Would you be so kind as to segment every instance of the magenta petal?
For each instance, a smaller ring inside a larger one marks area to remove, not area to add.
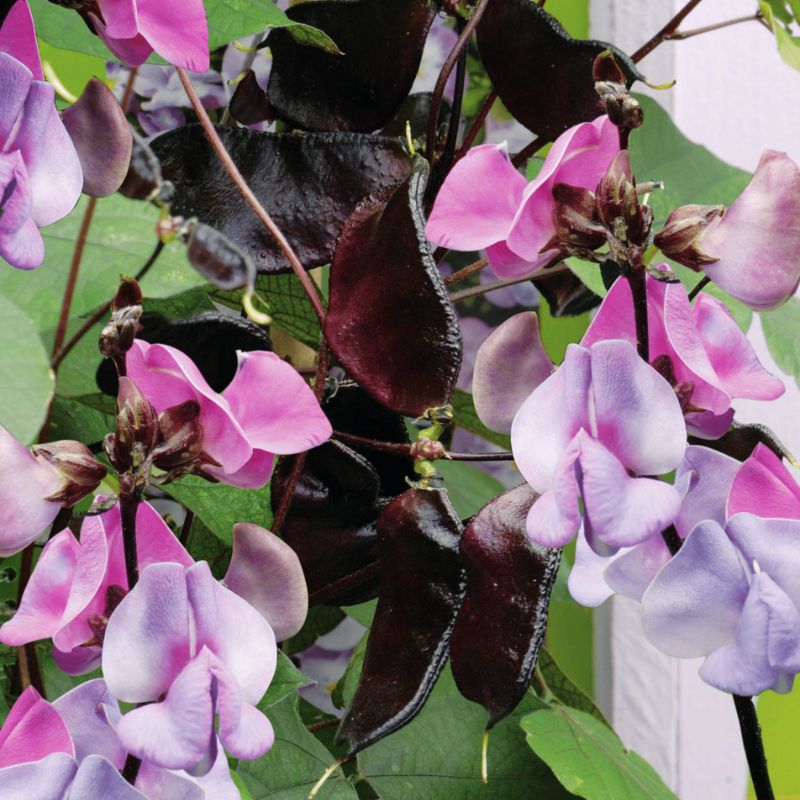
[[[687,447],[684,459],[676,474],[675,485],[684,484],[685,495],[675,523],[678,532],[682,538],[686,538],[697,523],[709,519],[713,520],[724,527],[726,520],[726,502],[734,477],[743,464],[732,457],[706,447],[692,445]]]
[[[0,233],[11,234],[19,230],[29,218],[32,206],[32,195],[27,173],[22,156],[18,150],[8,153],[0,153],[0,191],[2,191],[2,214],[0,214]]]
[[[743,463],[733,479],[727,501],[727,516],[731,517],[742,512],[748,512],[764,517],[780,517],[800,520],[800,489],[781,460],[766,446],[758,444],[748,459]]]
[[[122,768],[127,754],[119,742],[114,728],[121,718],[117,700],[109,693],[104,680],[96,679],[81,684],[55,700],[52,705],[64,720],[75,747],[75,756],[79,762],[93,754],[102,756],[118,768]]]
[[[626,467],[641,475],[660,475],[677,468],[683,457],[686,447],[686,431],[681,408],[672,387],[651,367],[641,360],[632,344],[619,340],[597,342],[591,349],[592,396],[596,415],[597,437]]]
[[[210,653],[204,648],[199,655],[188,663],[172,683],[163,701],[140,706],[124,715],[117,727],[120,742],[126,750],[140,758],[169,769],[189,769],[196,765],[207,754],[213,734],[214,707],[212,703],[211,684],[212,677],[209,666]]]
[[[0,50],[0,95],[3,99],[3,113],[0,117],[0,141],[7,143],[16,133],[20,116],[24,108],[29,91],[34,79],[30,69],[15,58]]]
[[[53,537],[44,548],[23,594],[19,607],[11,619],[0,628],[0,642],[14,646],[52,637],[61,626],[68,601],[80,552],[80,546],[71,531],[65,530]]]
[[[106,24],[106,34],[115,39],[127,39],[135,37],[138,33],[137,0],[100,0],[99,6]]]
[[[317,446],[331,437],[332,428],[308,384],[292,366],[273,353],[264,351],[239,353],[239,363],[236,375],[223,394],[252,447],[282,455],[302,452]]]
[[[612,285],[593,318],[581,341],[582,346],[589,348],[597,342],[610,339],[622,339],[635,346],[636,342],[636,335],[631,292],[629,283],[626,278],[620,277]],[[650,323],[650,313],[647,319]]]
[[[0,30],[0,52],[5,53],[15,58],[27,67],[31,72],[36,80],[44,80],[34,24],[27,0],[17,0],[11,7]]]
[[[273,453],[256,449],[246,463],[234,471],[226,471],[222,468],[211,466],[204,466],[203,472],[223,483],[240,488],[253,489],[263,488],[269,480],[273,472],[275,457]]]
[[[141,66],[153,52],[153,48],[141,34],[134,37],[125,39],[116,39],[108,35],[103,25],[93,13],[90,17],[99,36],[114,55],[125,64],[131,67]]]
[[[221,661],[212,656],[208,662],[216,680],[217,698],[217,711],[219,719],[219,737],[226,750],[234,757],[249,760],[258,758],[271,748],[274,742],[274,734],[271,724],[264,714],[243,698],[240,685],[236,682],[235,678]]]
[[[576,535],[580,525],[580,520],[576,521],[562,513],[556,500],[555,492],[551,490],[541,495],[532,506],[527,517],[527,532],[530,538],[536,543],[546,547],[558,547],[564,545]]]
[[[512,447],[516,463],[528,483],[538,492],[544,492],[552,486],[554,473],[568,446],[579,430],[590,427],[588,397],[591,375],[591,357],[588,349],[575,345],[569,345],[563,364],[532,393],[519,409],[512,423],[511,434]]]
[[[676,555],[662,568],[642,598],[642,621],[645,634],[656,647],[673,656],[688,658],[707,655],[732,640],[749,588],[748,580],[736,550],[723,529],[714,521],[705,521],[696,526]]]
[[[209,68],[209,46],[207,20],[202,0],[137,0],[139,32],[160,56],[176,66],[195,72],[206,72]]]
[[[10,556],[27,546],[54,521],[61,508],[59,503],[43,500],[61,489],[63,479],[57,470],[42,460],[37,459],[4,428],[0,425],[0,505],[3,509],[4,519],[0,534],[0,556]]]
[[[69,797],[81,798],[81,800],[134,800],[149,800],[146,796],[130,785],[114,765],[100,755],[89,755],[80,765],[71,788]]]
[[[107,685],[113,695],[126,702],[145,702],[155,700],[167,691],[176,677],[190,659],[189,624],[189,609],[184,568],[177,563],[152,564],[143,570],[136,586],[122,601],[110,618],[104,640],[102,666]]]
[[[582,494],[584,502],[584,520],[588,542],[598,539],[611,548],[628,547],[638,544],[658,533],[674,521],[680,505],[680,496],[673,486],[657,479],[630,477],[621,462],[601,443],[583,434],[580,443],[580,464],[582,471]]]
[[[706,293],[702,293],[696,298],[693,308],[697,328],[705,349],[722,386],[730,396],[766,400],[771,400],[783,395],[785,388],[782,381],[763,368],[751,344],[722,303]]]
[[[526,186],[526,181],[511,164],[506,145],[485,144],[471,149],[455,164],[438,193],[425,230],[426,237],[435,244],[459,251],[469,251],[481,249],[505,240]]]
[[[538,318],[535,312],[523,312],[506,320],[489,335],[477,350],[473,375],[473,394],[476,410],[482,422],[490,429],[509,434],[514,416],[524,401],[553,371],[553,365],[542,344],[539,329]]]
[[[794,674],[800,670],[800,652],[797,644],[800,639],[800,615],[792,602],[766,573],[755,575],[736,627],[734,640],[709,655],[700,669],[700,676],[715,688],[745,696],[755,695],[767,689],[785,693],[790,690]]]
[[[64,800],[68,793],[78,767],[74,758],[63,753],[54,753],[36,762],[20,764],[0,769],[0,786],[11,800]]]
[[[523,259],[511,250],[506,243],[501,241],[486,247],[485,252],[491,268],[497,277],[504,279],[521,279],[532,275],[542,267],[554,260],[558,253],[558,250],[549,250],[530,260]]]
[[[728,521],[727,531],[731,540],[740,550],[750,570],[759,569],[769,575],[791,599],[796,605],[800,604],[800,519],[765,519],[751,514],[743,513],[734,516]]]
[[[800,168],[784,153],[765,151],[749,184],[721,218],[709,225],[699,241],[700,249],[719,260],[704,267],[707,274],[719,287],[755,310],[765,310],[776,307],[794,294],[800,280],[800,262],[796,256],[800,247]]]
[[[266,691],[276,668],[277,653],[274,633],[262,615],[246,601],[223,586],[213,578],[206,562],[199,562],[186,571],[186,583],[189,601],[193,614],[197,647],[206,646],[220,659],[239,685],[246,702],[256,704]]]
[[[10,264],[18,269],[28,270],[38,268],[43,263],[45,252],[44,242],[38,228],[33,219],[28,219],[17,231],[9,233],[0,232],[0,256]]]
[[[52,705],[45,701],[33,687],[28,687],[20,696],[12,708],[0,732],[0,768],[28,762],[37,761],[52,753],[64,753],[74,757],[73,743],[64,721]]]
[[[223,582],[225,586],[253,606],[270,624],[277,640],[282,641],[296,634],[303,626],[308,610],[308,591],[301,564],[294,550],[281,539],[269,531],[252,523],[237,523],[233,529],[233,550],[230,563]]]

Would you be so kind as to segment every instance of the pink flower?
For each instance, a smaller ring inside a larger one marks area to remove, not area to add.
[[[541,252],[555,233],[553,187],[560,182],[594,191],[619,149],[617,129],[605,115],[589,123],[582,123],[565,131],[552,146],[537,176],[529,185],[512,165],[505,146],[488,144],[472,148],[451,170],[437,196],[426,227],[426,236],[431,242],[454,250],[469,251],[485,249],[495,274],[504,278],[524,277],[548,263],[558,254],[555,249]]]
[[[191,359],[175,348],[136,340],[127,355],[128,375],[159,413],[188,400],[195,400],[201,406],[199,419],[203,434],[202,449],[212,462],[203,468],[207,474],[225,483],[246,488],[259,488],[269,480],[275,456],[303,452],[322,443],[330,437],[332,429],[309,387],[296,370],[273,353],[262,351],[240,353],[238,371],[231,382],[220,395],[211,389]]]
[[[87,16],[99,35],[114,54],[129,66],[138,66],[144,63],[154,50],[163,58],[176,66],[198,72],[208,71],[210,65],[207,21],[202,0],[97,0],[96,12],[88,12]]]
[[[516,414],[511,429],[512,450],[520,471],[534,490],[541,494],[531,509],[527,522],[528,533],[535,542],[547,546],[562,546],[579,532],[582,518],[587,542],[600,555],[610,555],[620,548],[639,544],[671,523],[679,511],[680,495],[672,485],[651,477],[670,472],[679,466],[686,450],[686,433],[680,406],[671,386],[639,357],[633,345],[619,339],[594,343],[591,348],[570,344],[563,364],[532,392]]]
[[[741,464],[732,482],[727,500],[727,518],[743,512],[755,514],[762,517],[800,519],[800,488],[781,460],[769,448],[762,444],[758,444],[749,458]]]
[[[83,181],[81,166],[74,146],[55,108],[53,87],[44,82],[32,21],[27,3],[20,1],[14,5],[0,31],[0,192],[0,257],[21,270],[39,267],[44,260],[44,243],[38,229],[60,219],[70,212],[79,198]]]
[[[753,309],[764,310],[776,307],[793,295],[800,281],[800,168],[784,153],[766,151],[762,156],[753,177],[742,193],[721,217],[717,217],[703,232],[698,243],[700,250],[718,260],[704,266],[706,274],[721,288]]]
[[[729,428],[733,415],[731,400],[736,397],[764,400],[776,399],[785,391],[782,381],[763,368],[752,346],[721,302],[702,292],[692,305],[682,284],[662,282],[648,276],[647,283],[650,362],[672,381],[684,407],[687,426],[692,433],[709,438],[719,437]],[[630,287],[627,280],[620,278],[614,283],[582,340],[584,347],[605,339],[623,339],[632,343],[636,341],[635,326]]]
[[[213,578],[206,562],[200,562],[187,569],[176,563],[154,564],[144,569],[136,586],[117,607],[106,628],[102,661],[103,672],[110,691],[121,700],[130,703],[147,703],[125,714],[116,729],[125,750],[164,768],[206,770],[217,758],[214,719],[218,715],[218,737],[225,749],[236,758],[255,759],[271,748],[274,736],[269,720],[255,707],[267,690],[276,666],[276,644],[272,629],[260,613]]]
[[[61,668],[72,674],[88,672],[99,665],[103,632],[111,613],[128,589],[124,557],[120,512],[118,505],[101,515],[87,517],[82,525],[80,541],[67,529],[48,541],[39,559],[14,616],[0,628],[0,641],[15,646],[42,639],[53,638],[55,658]],[[140,569],[157,562],[174,562],[188,567],[194,562],[156,511],[144,501],[137,510],[137,550]]]

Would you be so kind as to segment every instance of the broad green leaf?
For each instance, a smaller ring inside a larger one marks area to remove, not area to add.
[[[554,706],[548,709],[536,711],[520,720],[530,748],[547,764],[565,788],[586,800],[675,800],[675,796],[665,785],[650,765],[634,752],[626,750],[619,739],[607,726],[585,712],[564,706]]]
[[[567,706],[586,712],[605,725],[610,726],[602,713],[588,695],[583,692],[562,670],[547,648],[542,648],[539,654],[537,666],[548,688],[555,699]]]
[[[504,449],[510,449],[510,436],[492,431],[481,422],[475,409],[472,395],[464,390],[456,389],[453,396],[452,403],[454,415],[454,424],[461,427],[470,432],[480,436]]]
[[[352,703],[359,681],[366,652],[368,633],[362,637],[355,649],[345,672],[338,682],[332,694],[332,701],[338,708],[349,709]]]
[[[150,256],[157,242],[155,231],[158,212],[152,205],[126,199],[119,194],[98,201],[86,243],[71,311],[71,317],[83,316],[112,297],[116,291],[121,274],[134,275]],[[67,217],[41,231],[47,248],[45,261],[39,269],[32,271],[0,269],[0,293],[15,298],[42,332],[54,329],[58,318],[72,255],[88,198],[82,197],[77,206]],[[149,297],[166,297],[203,284],[203,279],[187,262],[184,245],[173,244],[166,247],[156,263],[142,281],[143,292]]]
[[[569,258],[564,261],[570,269],[581,281],[586,286],[595,294],[602,298],[608,293],[604,285],[599,265],[594,263],[581,260],[577,258]]]
[[[196,514],[214,534],[227,544],[232,542],[232,526],[237,522],[250,522],[269,528],[272,520],[269,487],[256,490],[235,488],[221,483],[212,483],[196,476],[186,476],[177,481],[160,487],[166,492]]]
[[[309,685],[312,681],[303,674],[282,651],[278,650],[278,658],[275,674],[266,694],[259,705],[260,709],[269,715],[269,709],[289,697],[293,697],[299,688]]]
[[[309,791],[335,759],[319,740],[304,727],[298,712],[298,695],[293,691],[276,701],[270,701],[270,692],[258,707],[266,713],[275,731],[275,744],[266,755],[255,761],[240,761],[237,767],[238,776],[243,781],[254,800],[306,800]],[[355,790],[343,775],[341,769],[337,769],[315,796],[320,800],[355,800],[358,796]]]
[[[636,95],[644,112],[644,125],[632,133],[630,144],[631,162],[638,182],[653,180],[665,182],[664,190],[654,190],[648,202],[653,208],[656,220],[654,230],[658,231],[669,213],[678,206],[691,203],[708,204],[730,204],[743,189],[750,177],[748,173],[722,161],[704,147],[692,142],[684,136],[657,102],[646,96]]]
[[[320,339],[320,325],[315,313],[299,281],[294,274],[280,274],[276,275],[262,275],[257,278],[256,292],[264,303],[274,325],[310,347],[317,349]],[[212,291],[211,296],[217,301],[237,309],[241,309],[241,291],[232,292]]]
[[[497,479],[473,465],[462,462],[439,460],[436,465],[437,469],[445,479],[449,496],[454,508],[461,518],[466,518],[472,516],[484,505],[499,494],[503,492],[505,488]]]
[[[219,580],[223,579],[230,563],[232,548],[218,537],[199,519],[195,517],[191,524],[187,547],[188,551],[196,561],[206,561],[214,577]]]
[[[86,674],[80,675],[70,675],[61,670],[57,665],[52,654],[52,648],[50,643],[43,643],[37,645],[36,650],[47,693],[47,699],[52,701],[85,682],[101,677],[100,669],[98,668]]]
[[[359,754],[358,763],[361,771],[383,800],[407,800],[412,797],[430,800],[529,800],[561,800],[572,796],[560,786],[547,766],[530,752],[519,726],[520,718],[538,705],[534,699],[527,697],[516,711],[492,730],[488,745],[488,785],[481,781],[481,744],[487,716],[483,708],[460,697],[448,666],[443,673],[420,715],[408,725]]]
[[[15,295],[4,291],[0,296],[0,391],[0,423],[17,439],[26,444],[33,442],[44,420],[54,387],[54,375],[50,369],[49,358],[34,323],[9,297]],[[29,277],[31,273],[6,267],[4,272]]]
[[[770,353],[779,367],[786,373],[794,376],[796,382],[800,387],[800,339],[797,333],[800,328],[800,299],[792,298],[777,309],[760,314],[763,331]]]
[[[269,0],[204,0],[209,30],[209,49],[213,50],[234,40],[264,31],[273,27],[287,27],[292,35],[298,42],[319,47],[331,53],[340,52],[335,43],[322,31],[311,26],[294,23]],[[30,6],[35,18],[38,36],[43,40],[57,47],[109,60],[114,58],[99,38],[91,33],[82,19],[76,12],[53,4],[46,0],[30,0]],[[150,62],[166,63],[156,56],[151,58]]]
[[[65,439],[71,439],[81,441],[85,444],[101,442],[106,435],[114,430],[114,414],[105,412],[87,402],[83,402],[80,398],[69,398],[56,396],[53,403],[50,427],[50,438],[54,440]],[[111,401],[113,407],[113,398],[106,398]],[[99,396],[105,398],[104,394]]]
[[[370,601],[356,605],[343,607],[343,610],[351,617],[366,627],[370,627],[372,623],[377,605],[377,598]]]
[[[765,0],[760,0],[759,5],[762,13],[775,35],[779,53],[786,64],[797,70],[800,70],[800,37],[792,35],[786,24],[792,21],[789,11],[775,2],[770,3]],[[780,16],[784,24],[777,20],[775,16]],[[783,8],[783,14],[778,13]],[[797,14],[796,8],[793,14]]]

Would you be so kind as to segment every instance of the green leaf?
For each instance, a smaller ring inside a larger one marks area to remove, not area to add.
[[[218,537],[199,519],[194,518],[191,525],[187,549],[196,561],[206,561],[214,577],[219,580],[223,579],[230,563],[232,548]]]
[[[800,299],[792,298],[776,309],[760,314],[763,331],[769,351],[778,366],[786,373],[794,376],[796,382],[800,387],[800,339],[796,333],[800,328]]]
[[[84,315],[112,297],[116,291],[121,274],[134,275],[145,262],[156,245],[155,226],[159,212],[151,205],[115,195],[98,202],[86,243],[71,311],[72,318]],[[54,329],[59,315],[69,267],[87,201],[83,196],[77,206],[67,217],[41,231],[46,245],[46,260],[39,269],[32,271],[0,269],[0,293],[15,298],[42,332]],[[187,262],[184,245],[172,244],[165,248],[158,260],[142,282],[143,293],[150,297],[166,297],[205,283],[203,279]]]
[[[298,713],[298,697],[295,691],[276,701],[270,701],[270,694],[259,704],[259,708],[267,714],[275,731],[275,745],[265,756],[255,761],[240,761],[237,770],[238,776],[243,781],[254,800],[274,799],[279,800],[306,800],[309,791],[335,759],[316,737],[305,728]],[[358,794],[344,776],[341,769],[337,769],[326,782],[316,796],[320,800],[356,800]]]
[[[571,797],[558,783],[549,768],[529,751],[519,726],[520,718],[538,704],[527,696],[516,712],[492,730],[488,745],[488,785],[481,781],[481,743],[487,718],[484,709],[460,697],[448,666],[418,718],[397,732],[363,751],[358,757],[360,770],[384,800],[407,800],[412,797],[430,800],[481,800],[485,798],[500,800],[560,800]]]
[[[548,764],[564,787],[578,796],[590,800],[673,800],[675,796],[665,785],[650,765],[634,752],[626,750],[617,736],[605,725],[585,712],[564,706],[555,706],[526,716],[520,721],[531,749]]]
[[[335,706],[342,709],[350,709],[359,681],[363,666],[369,635],[367,631],[356,647],[344,674],[337,683],[332,694],[332,700]]]
[[[68,398],[56,396],[53,401],[50,428],[50,436],[53,440],[66,439],[72,439],[88,444],[102,441],[105,436],[114,429],[114,412],[106,413],[79,398]],[[113,410],[113,398],[107,398],[111,402]],[[96,396],[106,399],[105,394]]]
[[[237,39],[264,31],[273,27],[286,27],[299,43],[318,47],[335,54],[341,52],[331,38],[321,30],[308,25],[293,22],[269,0],[204,0],[209,32],[209,49],[213,50]],[[36,21],[37,35],[43,40],[59,48],[100,57],[107,61],[115,59],[99,37],[91,34],[81,17],[74,11],[52,4],[47,0],[30,0],[30,6]],[[159,56],[151,56],[149,62],[166,63]]]
[[[235,488],[221,483],[212,483],[196,476],[185,476],[176,482],[163,485],[161,488],[196,514],[215,535],[228,545],[232,542],[232,526],[239,521],[251,522],[268,528],[272,520],[269,487],[256,490]]]
[[[567,706],[586,712],[605,725],[610,726],[602,713],[588,695],[583,692],[562,670],[550,652],[546,648],[542,648],[539,654],[537,665],[546,684],[555,699]]]
[[[85,682],[102,677],[99,668],[82,675],[70,675],[61,670],[57,665],[52,654],[51,644],[42,642],[36,646],[37,655],[42,672],[45,686],[47,691],[47,698],[52,701]]]
[[[599,265],[594,263],[581,260],[577,258],[566,258],[565,262],[569,268],[581,281],[586,286],[595,294],[602,298],[606,296],[607,292],[602,277]]]
[[[312,681],[303,674],[282,651],[278,649],[278,656],[275,675],[265,696],[259,704],[259,708],[268,715],[271,707],[281,702],[288,697],[293,697],[301,687],[309,685]]]
[[[779,14],[780,8],[777,3],[770,3],[765,0],[760,0],[759,5],[762,13],[775,35],[779,53],[784,62],[796,70],[800,70],[800,38],[792,35],[786,24],[792,21],[788,11],[783,8],[784,14]],[[775,19],[776,15],[781,17],[784,24]]]
[[[446,481],[449,496],[455,510],[462,519],[473,515],[492,499],[504,491],[505,487],[497,479],[480,469],[468,463],[439,460],[436,465],[437,469]]]
[[[319,345],[321,331],[319,322],[301,284],[294,274],[280,274],[276,275],[262,275],[258,277],[256,284],[257,293],[265,303],[274,325],[309,346],[316,349]],[[211,296],[216,300],[236,309],[241,309],[241,292],[212,291]]]
[[[33,441],[44,420],[54,388],[54,375],[50,369],[49,358],[36,327],[28,316],[5,294],[0,294],[0,387],[0,423],[17,439],[26,444]],[[14,272],[27,278],[31,273],[5,268],[4,273]]]
[[[358,622],[366,627],[370,627],[372,623],[377,605],[377,598],[357,605],[342,607],[347,614]]]
[[[456,389],[453,396],[452,402],[455,424],[474,434],[478,435],[500,447],[509,450],[511,446],[509,436],[492,431],[481,422],[475,409],[472,395],[464,390]]]
[[[632,133],[630,145],[631,160],[638,183],[650,180],[665,182],[664,190],[654,190],[649,200],[656,218],[655,228],[657,232],[668,214],[678,206],[691,203],[708,204],[730,204],[743,189],[750,177],[748,173],[722,161],[705,148],[692,142],[684,136],[657,102],[646,96],[636,95],[643,109],[645,124]]]

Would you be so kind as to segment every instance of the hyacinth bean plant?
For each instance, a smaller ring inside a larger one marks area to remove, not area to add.
[[[734,702],[757,800],[774,797],[753,698],[764,691],[787,692],[800,668],[800,491],[796,461],[768,428],[736,418],[734,399],[775,400],[786,388],[759,360],[745,332],[755,310],[776,353],[795,335],[800,264],[800,169],[787,155],[767,149],[750,177],[682,138],[655,101],[635,94],[641,59],[667,40],[702,34],[683,22],[701,0],[692,0],[629,56],[610,43],[574,39],[538,0],[228,0],[0,0],[0,600],[0,797],[30,800],[235,800],[239,798],[674,798],[655,770],[623,746],[597,707],[561,670],[547,648],[550,599],[596,607],[617,593],[637,602],[646,639],[670,657],[703,659],[698,676]],[[39,42],[106,60],[76,98],[40,53]],[[754,2],[752,20],[773,29],[789,62],[797,2]],[[560,318],[579,321],[563,355],[549,337]]]

